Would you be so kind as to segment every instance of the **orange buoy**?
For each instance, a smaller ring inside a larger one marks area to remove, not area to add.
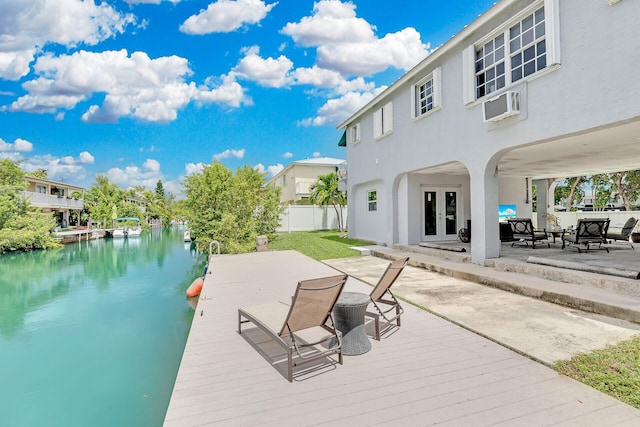
[[[202,277],[198,277],[198,278],[194,280],[190,286],[188,288],[186,292],[186,296],[189,297],[193,297],[198,296],[201,292],[204,283],[204,279]]]

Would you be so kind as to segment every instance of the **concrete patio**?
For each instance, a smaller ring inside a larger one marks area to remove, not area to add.
[[[199,301],[165,421],[165,426],[218,425],[481,425],[637,425],[640,421],[640,411],[557,373],[533,359],[548,363],[563,356],[552,352],[537,355],[533,352],[542,335],[539,328],[550,327],[552,336],[554,315],[569,318],[568,334],[572,334],[571,319],[581,327],[594,326],[603,333],[590,347],[625,339],[637,333],[635,324],[572,310],[516,294],[501,291],[453,276],[447,277],[420,267],[436,259],[441,269],[457,268],[462,276],[481,277],[480,272],[494,271],[499,277],[496,282],[507,281],[502,276],[537,279],[533,276],[474,265],[456,260],[442,258],[426,253],[413,252],[412,259],[417,265],[407,268],[394,288],[408,300],[439,313],[435,315],[406,302],[403,326],[373,342],[370,353],[345,358],[344,366],[324,360],[311,367],[295,370],[293,385],[287,381],[281,351],[259,332],[248,328],[246,336],[237,334],[237,308],[264,302],[289,300],[298,280],[336,273],[333,267],[351,274],[345,290],[368,293],[372,287],[355,277],[374,281],[387,263],[379,257],[364,257],[318,263],[296,252],[286,251],[212,257],[204,289]],[[512,315],[495,307],[517,304],[492,296],[483,301],[480,295],[487,290],[518,299],[519,316],[511,329],[506,322]],[[550,318],[540,317],[538,327],[532,328],[520,319],[548,311]],[[403,256],[404,248],[378,248],[382,257]],[[529,335],[530,349],[517,340],[510,342],[511,336]],[[485,320],[492,317],[502,326],[503,336]],[[449,303],[465,295],[469,298],[467,305]],[[563,346],[561,332],[565,330],[558,326],[558,346]],[[481,310],[471,304],[470,300],[488,309]],[[438,294],[433,286],[450,292]]]

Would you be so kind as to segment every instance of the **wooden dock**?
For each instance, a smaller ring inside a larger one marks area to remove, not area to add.
[[[294,370],[294,383],[286,380],[286,364],[281,349],[255,328],[243,327],[243,335],[237,334],[237,308],[265,302],[290,300],[298,280],[334,274],[337,270],[292,251],[212,257],[165,419],[164,426],[336,425],[424,425],[465,426],[469,425],[540,426],[553,425],[574,426],[640,426],[640,411],[635,409],[486,339],[406,303],[401,327],[386,335],[379,342],[372,340],[372,350],[364,355],[345,357],[343,365],[322,361],[308,368]],[[350,278],[344,291],[370,292],[370,285]]]

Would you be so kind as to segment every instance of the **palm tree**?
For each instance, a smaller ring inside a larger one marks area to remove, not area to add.
[[[338,220],[339,231],[343,231],[343,207],[346,203],[346,194],[338,189],[338,175],[334,172],[329,174],[319,176],[317,183],[311,185],[310,201],[321,206],[325,206],[331,204],[335,209]]]

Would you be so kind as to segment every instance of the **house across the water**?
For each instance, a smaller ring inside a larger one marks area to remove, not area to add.
[[[25,176],[25,180],[27,185],[23,195],[29,201],[31,206],[39,209],[44,213],[52,213],[56,218],[58,224],[64,228],[70,225],[70,214],[72,211],[81,212],[84,208],[84,188],[79,186],[29,176]],[[78,214],[75,218],[79,218]]]

